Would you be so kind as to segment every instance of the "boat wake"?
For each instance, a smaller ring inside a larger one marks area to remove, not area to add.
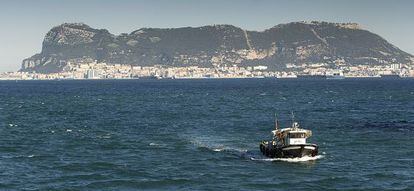
[[[215,142],[209,141],[205,141],[203,138],[202,140],[198,139],[191,139],[190,141],[193,145],[199,149],[204,150],[209,152],[222,153],[226,153],[246,160],[257,161],[274,162],[272,161],[294,162],[292,163],[298,162],[302,162],[313,161],[324,158],[325,155],[318,155],[313,157],[307,156],[302,157],[298,158],[269,158],[265,156],[262,155],[259,151],[255,151],[246,149],[239,148],[227,146],[223,144],[219,144]],[[326,153],[321,153],[324,154]]]
[[[238,156],[242,156],[246,154],[248,152],[247,149],[244,149],[226,146],[222,144],[214,143],[210,141],[206,141],[194,140],[194,139],[190,141],[190,142],[199,149],[205,150],[213,152],[224,152],[233,154]]]
[[[229,147],[219,144],[209,144],[198,142],[193,142],[193,144],[197,146],[197,147],[201,149],[206,149],[215,152],[235,152],[244,153],[248,151],[244,149],[242,149]]]
[[[266,161],[271,162],[276,161],[293,162],[302,162],[313,161],[324,158],[324,155],[318,155],[313,157],[307,156],[306,156],[298,158],[257,158],[251,157],[250,159],[254,161]]]
[[[272,162],[277,161],[290,162],[294,163],[301,162],[316,161],[316,160],[324,158],[324,155],[318,155],[313,157],[309,156],[306,156],[298,158],[268,158],[264,156],[261,155],[261,153],[242,149],[227,147],[216,147],[218,148],[212,147],[201,147],[207,149],[214,152],[224,152],[232,154],[241,158],[250,160],[255,161],[261,161]]]

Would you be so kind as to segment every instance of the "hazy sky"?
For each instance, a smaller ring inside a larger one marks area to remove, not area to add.
[[[364,28],[380,35],[406,52],[414,54],[414,0],[0,0],[0,72],[18,70],[23,59],[41,51],[41,46],[44,36],[52,27],[65,22],[83,22],[95,28],[104,28],[115,34],[131,32],[142,27],[171,27],[198,26],[216,24],[230,24],[250,30],[262,30],[281,23],[296,21],[309,21],[313,20],[335,22],[356,22],[361,24]]]

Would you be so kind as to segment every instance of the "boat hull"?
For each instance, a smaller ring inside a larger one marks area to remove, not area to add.
[[[304,144],[296,145],[280,146],[269,144],[270,142],[265,141],[260,144],[260,150],[262,153],[264,155],[271,158],[298,158],[306,156],[308,156],[312,157],[317,155],[318,153],[318,146],[314,144]]]

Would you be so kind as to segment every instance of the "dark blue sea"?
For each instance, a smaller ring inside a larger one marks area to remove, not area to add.
[[[0,190],[414,190],[414,80],[356,79],[334,80],[227,79],[223,80],[111,80],[49,81],[0,81]],[[310,160],[273,160],[263,157],[259,150],[259,141],[269,138],[274,122],[274,112],[278,115],[282,126],[289,126],[291,122],[291,111],[295,112],[295,117],[302,127],[314,131],[309,141],[318,144],[320,155]]]

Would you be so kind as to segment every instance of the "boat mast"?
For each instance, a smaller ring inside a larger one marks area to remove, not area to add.
[[[274,114],[275,116],[275,129],[274,134],[272,140],[273,142],[277,141],[275,142],[279,142],[279,140],[277,136],[278,134],[279,128],[279,124],[276,113]]]

